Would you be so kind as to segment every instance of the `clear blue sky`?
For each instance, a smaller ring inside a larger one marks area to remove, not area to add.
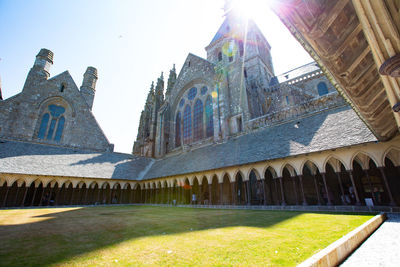
[[[130,153],[135,139],[139,120],[151,82],[156,80],[162,70],[166,79],[174,62],[179,72],[188,52],[206,58],[205,48],[210,42],[223,20],[223,0],[128,0],[124,1],[108,0],[28,0],[0,0],[0,74],[2,81],[3,98],[8,98],[20,92],[29,70],[32,66],[36,55],[42,47],[54,52],[54,64],[50,71],[52,77],[68,69],[79,88],[87,66],[93,66],[98,69],[99,77],[93,109],[93,113],[111,143],[115,143],[115,151]],[[249,0],[245,2],[255,6],[252,13],[254,20],[271,44],[273,61],[276,74],[284,72],[312,61],[312,60],[273,13],[268,9],[266,1]]]

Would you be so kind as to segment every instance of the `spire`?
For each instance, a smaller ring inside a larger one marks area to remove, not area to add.
[[[154,81],[152,81],[149,93],[148,94],[146,102],[146,105],[151,104],[153,102],[153,98],[155,93],[154,86]]]
[[[173,88],[176,81],[176,73],[175,64],[173,64],[173,68],[170,71],[167,85],[166,96],[169,96],[171,94],[172,88]]]
[[[156,88],[156,95],[163,95],[164,89],[164,83],[163,72],[161,72],[161,76],[158,78]]]

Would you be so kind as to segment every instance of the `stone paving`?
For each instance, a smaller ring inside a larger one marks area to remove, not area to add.
[[[400,266],[400,214],[396,214],[390,213],[387,220],[344,262],[341,266],[345,267],[350,266]]]

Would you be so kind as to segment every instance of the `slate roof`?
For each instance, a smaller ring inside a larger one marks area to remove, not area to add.
[[[225,143],[206,146],[189,152],[167,157],[163,159],[157,160],[120,153],[98,153],[24,142],[0,140],[0,173],[14,173],[59,176],[64,176],[115,179],[128,179],[141,180],[195,172],[280,158],[307,153],[332,149],[364,143],[376,141],[375,137],[349,106],[325,111],[279,125],[259,130],[255,132],[230,139]]]
[[[129,154],[105,152],[107,153],[99,153],[45,145],[23,142],[0,140],[0,172],[5,173],[14,173],[44,175],[55,176],[62,176],[116,179],[134,179],[141,178],[146,170],[146,167],[151,165],[154,160],[149,158],[139,157]]]
[[[143,178],[147,179],[201,171],[256,162],[260,161],[269,160],[307,153],[332,149],[364,143],[376,141],[375,137],[351,108],[346,106],[323,112],[307,117],[268,128],[232,139],[225,143],[212,145],[194,150],[190,152],[157,160]]]
[[[285,82],[289,80],[293,79],[297,77],[300,77],[308,73],[320,70],[320,68],[316,62],[312,62],[296,68],[287,72],[281,74],[277,76],[279,83]]]

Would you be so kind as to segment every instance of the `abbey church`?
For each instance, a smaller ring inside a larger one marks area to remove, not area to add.
[[[91,112],[96,90],[97,70],[89,66],[84,74],[82,84],[79,89],[67,71],[50,78],[50,68],[53,63],[53,53],[45,48],[40,51],[28,75],[21,93],[0,101],[0,207],[63,205],[88,205],[134,203],[237,206],[290,207],[322,207],[329,210],[378,209],[400,209],[400,139],[398,129],[384,132],[365,115],[354,99],[323,61],[316,61],[278,75],[274,71],[269,43],[255,23],[237,15],[226,5],[225,20],[215,34],[210,28],[210,44],[205,40],[207,59],[189,53],[179,73],[174,65],[165,79],[163,74],[150,86],[131,154],[116,153]],[[387,100],[383,98],[382,109],[393,113]]]

